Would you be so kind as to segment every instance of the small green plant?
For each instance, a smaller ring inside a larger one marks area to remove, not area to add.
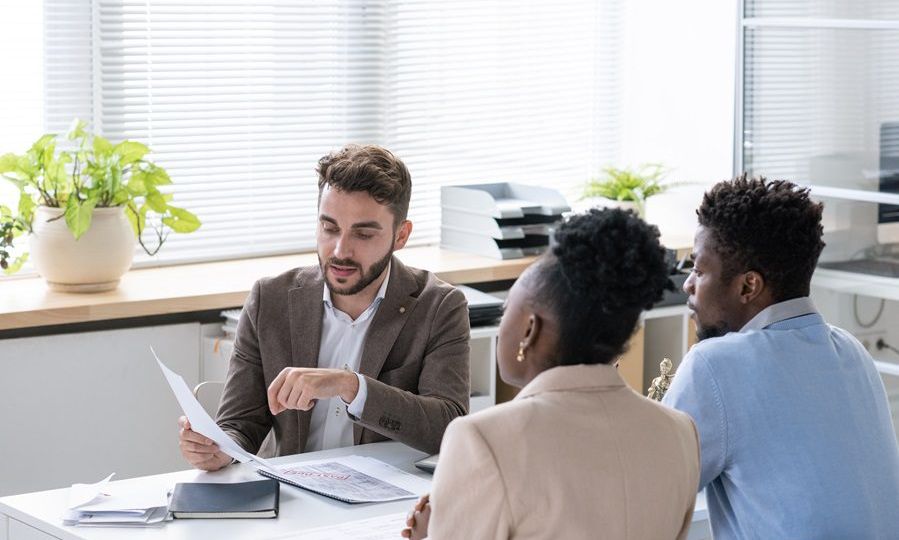
[[[200,220],[188,210],[170,205],[173,196],[159,188],[173,183],[167,172],[147,158],[151,150],[143,143],[127,140],[114,144],[102,136],[89,134],[85,123],[76,119],[65,137],[75,149],[57,150],[58,136],[53,134],[42,135],[24,155],[6,154],[0,157],[0,174],[18,187],[20,194],[17,215],[7,209],[0,218],[4,234],[2,248],[7,270],[20,268],[24,254],[13,263],[8,262],[13,239],[24,231],[31,231],[36,208],[42,206],[65,209],[62,216],[76,240],[89,230],[94,208],[123,206],[140,245],[148,255],[156,255],[170,232],[188,233],[200,228]],[[155,233],[156,245],[152,249],[145,244],[142,235],[149,225]]]
[[[5,273],[9,274],[16,273],[26,261],[28,257],[27,253],[15,256],[13,243],[15,238],[28,230],[28,226],[13,214],[12,210],[3,205],[0,205],[0,267]]]
[[[663,178],[670,171],[660,164],[645,164],[635,168],[625,168],[607,167],[603,169],[600,177],[592,179],[585,186],[583,197],[600,197],[618,201],[630,201],[635,202],[639,213],[643,214],[644,205],[646,198],[665,192],[672,184],[663,184]]]

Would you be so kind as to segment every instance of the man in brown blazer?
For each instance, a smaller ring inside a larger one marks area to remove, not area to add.
[[[406,218],[412,185],[405,165],[388,151],[375,146],[350,146],[319,160],[318,267],[300,268],[257,281],[244,305],[217,422],[242,448],[268,457],[392,439],[429,453],[437,453],[447,424],[467,413],[469,396],[469,331],[467,305],[462,293],[426,271],[406,267],[392,253],[406,244],[413,225]],[[180,418],[180,443],[182,454],[195,468],[217,470],[232,461],[213,442],[191,430],[186,418]]]

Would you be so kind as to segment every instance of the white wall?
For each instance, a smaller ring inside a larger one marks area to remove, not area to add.
[[[622,164],[660,162],[673,169],[670,180],[697,184],[677,189],[656,201],[650,200],[649,219],[670,230],[691,234],[696,217],[691,210],[698,205],[702,193],[710,184],[733,176],[733,151],[738,3],[733,0],[691,0],[676,2],[661,0],[627,0],[626,5],[623,53],[623,79]]]

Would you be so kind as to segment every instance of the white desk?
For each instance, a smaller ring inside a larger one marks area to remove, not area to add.
[[[0,498],[0,540],[89,539],[93,540],[134,539],[148,540],[163,539],[244,539],[261,540],[328,525],[408,511],[415,500],[407,500],[376,504],[351,505],[282,484],[279,517],[274,519],[227,520],[223,519],[173,520],[159,527],[141,528],[99,528],[62,526],[61,519],[68,497],[68,488]],[[371,456],[424,478],[431,476],[414,468],[413,462],[426,455],[394,441],[372,444],[274,459],[275,464],[353,454]],[[213,474],[192,470],[120,481],[124,483],[154,483],[171,488],[177,482],[201,481],[208,482],[230,482],[261,478],[249,466],[235,465]],[[709,538],[704,497],[697,500],[690,539]],[[397,522],[397,538],[403,525]]]

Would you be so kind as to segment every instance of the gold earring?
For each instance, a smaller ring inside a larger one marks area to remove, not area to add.
[[[519,362],[523,362],[525,358],[525,343],[523,340],[520,344],[517,355],[516,356],[516,361]]]

